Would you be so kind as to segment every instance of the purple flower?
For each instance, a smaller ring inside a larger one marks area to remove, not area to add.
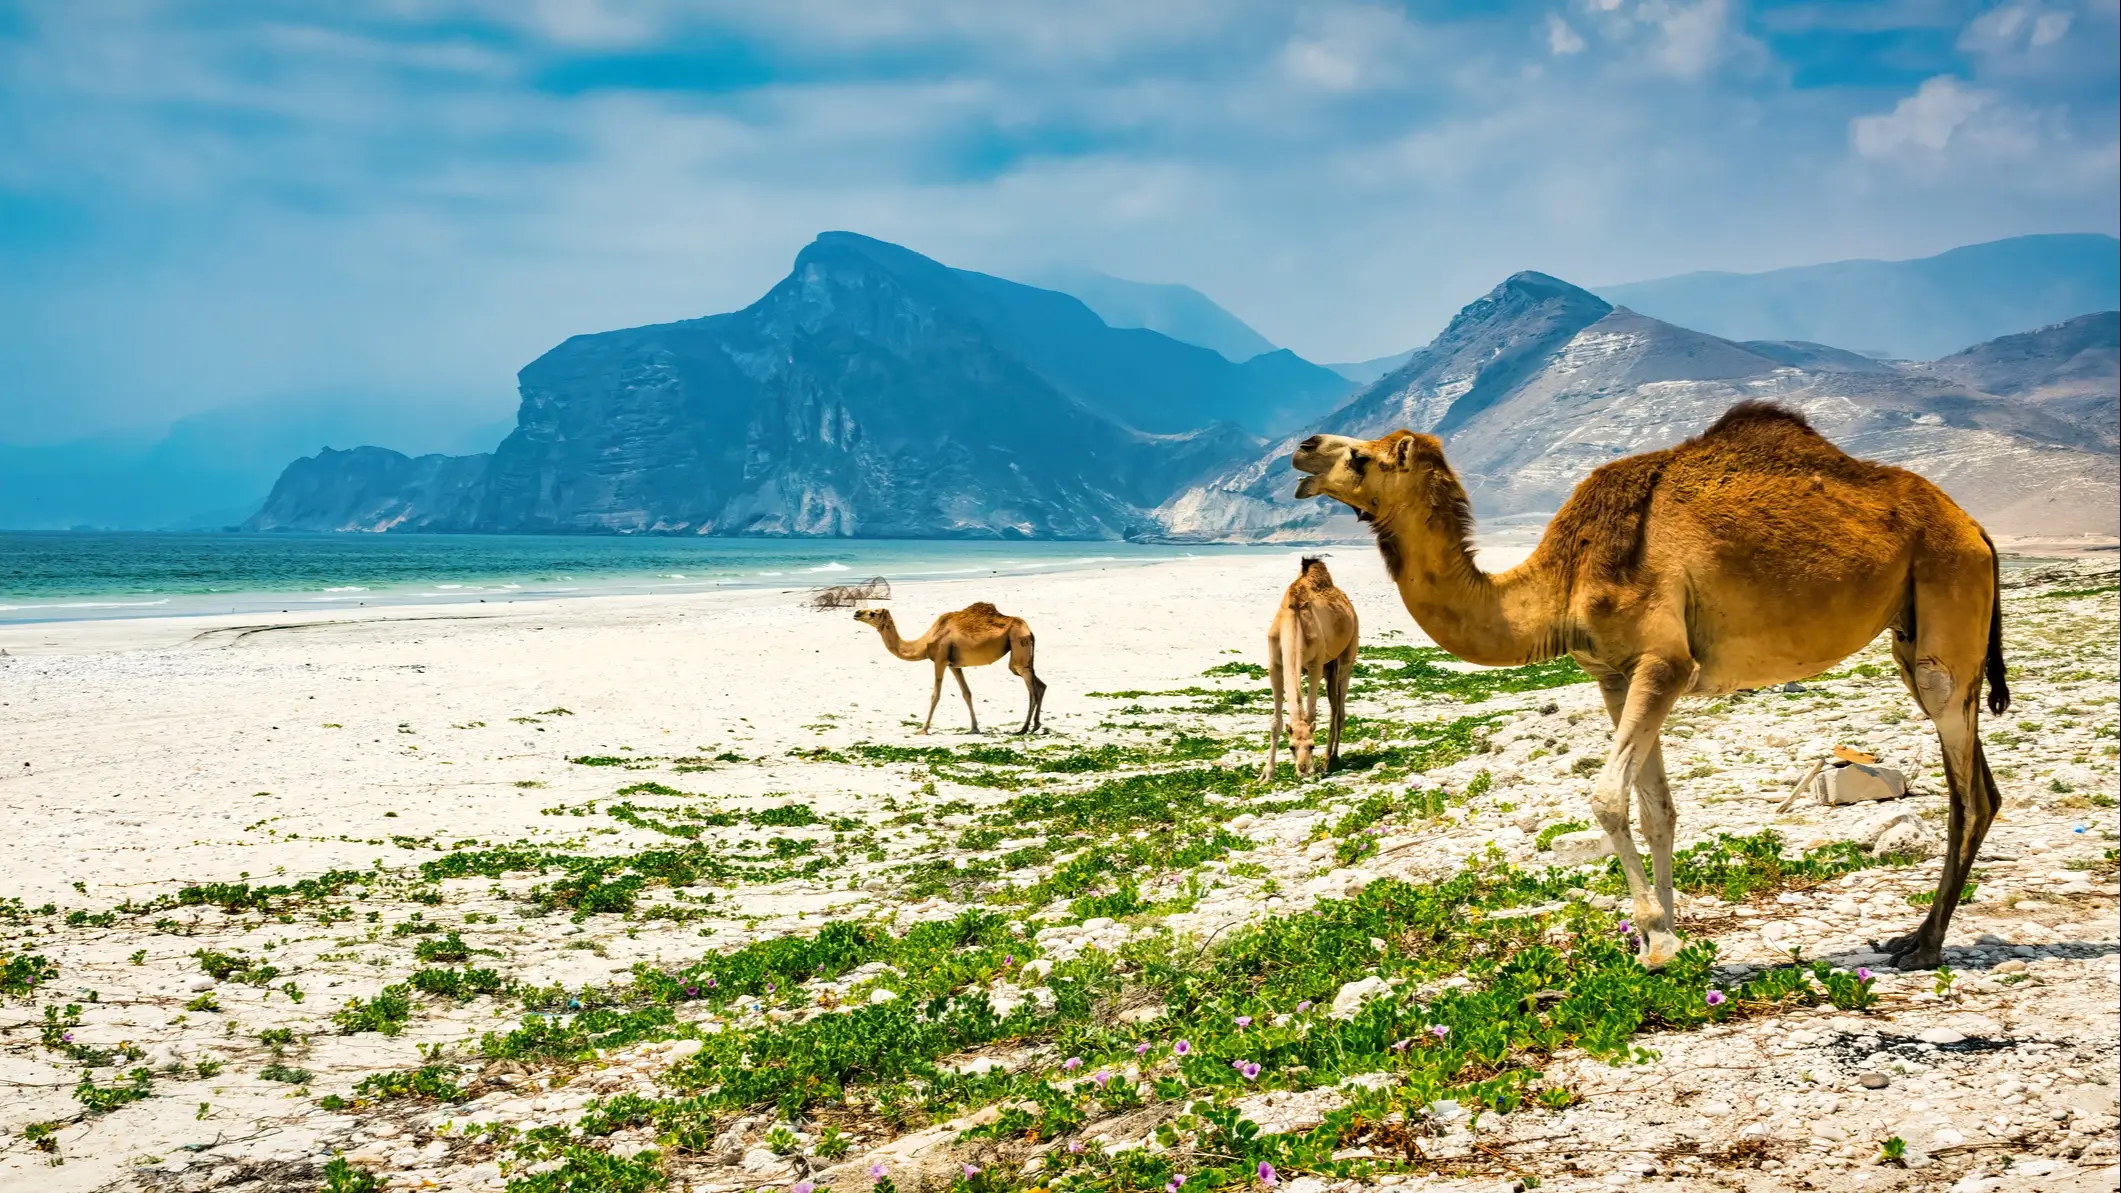
[[[768,981],[765,985],[766,992],[770,994],[776,991],[776,987],[774,983]]]
[[[707,987],[710,989],[718,988],[718,983],[716,979],[710,977],[707,982]]]
[[[688,997],[696,997],[699,989],[693,985],[688,985],[684,987],[685,992]]]
[[[73,1040],[73,1036],[70,1031],[62,1034],[62,1041],[70,1044]]]
[[[1721,1005],[1726,1001],[1726,996],[1721,990],[1711,989],[1706,992],[1705,999],[1708,1006],[1713,1007]]]
[[[1064,1061],[1062,1066],[1064,1070],[1071,1072],[1081,1067],[1084,1063],[1080,1057],[1071,1057]]]
[[[1144,1055],[1150,1050],[1151,1046],[1148,1041],[1142,1041],[1137,1044],[1134,1050],[1136,1055]]]
[[[1108,1071],[1102,1069],[1093,1075],[1093,1081],[1099,1089],[1103,1088],[1112,1080],[1112,1074]]]
[[[1166,1188],[1169,1193],[1177,1193],[1177,1191],[1185,1182],[1187,1178],[1182,1174],[1174,1174],[1168,1182]]]
[[[1263,1160],[1258,1163],[1257,1170],[1258,1179],[1267,1187],[1272,1188],[1278,1185],[1278,1176],[1274,1167],[1270,1162]]]
[[[1619,922],[1616,931],[1618,935],[1629,935],[1633,933],[1633,926],[1631,921],[1624,920]]]
[[[1253,1021],[1251,1016],[1242,1015],[1235,1017],[1234,1022],[1239,1029],[1243,1029],[1249,1027]]]
[[[1246,1061],[1239,1064],[1238,1071],[1246,1080],[1255,1080],[1261,1071],[1261,1067],[1258,1063]]]
[[[1390,1045],[1391,1050],[1399,1052],[1404,1052],[1411,1044],[1411,1039],[1401,1039]]]
[[[1430,1034],[1439,1041],[1448,1036],[1450,1029],[1447,1025],[1439,1024],[1431,1026],[1428,1030]]]
[[[1192,1047],[1189,1041],[1183,1038],[1176,1040],[1173,1046],[1173,1053],[1181,1057],[1190,1053]]]
[[[792,1186],[791,1193],[814,1193],[815,1187],[811,1182],[800,1182]]]
[[[880,1180],[884,1178],[886,1170],[883,1162],[874,1162],[869,1168],[869,1174],[872,1179]]]
[[[1865,967],[1859,967],[1855,972],[1857,977],[1860,982],[1869,982],[1873,980],[1874,976],[1873,972]]]
[[[980,1173],[981,1169],[975,1165],[965,1164],[963,1167],[964,1176],[968,1180]]]
[[[1299,1003],[1295,1009],[1297,1013],[1301,1014],[1309,1011],[1314,1004],[1310,1000],[1306,1000]]]
[[[1013,954],[1005,955],[1002,965],[1006,968],[1015,965],[1015,960]]]
[[[1084,1147],[1080,1140],[1071,1139],[1068,1144],[1068,1151],[1072,1154],[1078,1155],[1083,1153]]]

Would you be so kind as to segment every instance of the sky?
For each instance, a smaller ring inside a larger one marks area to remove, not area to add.
[[[1544,3],[1310,3],[1288,0],[774,0],[214,0],[0,0],[0,443],[140,432],[213,407],[354,401],[507,417],[517,369],[568,335],[737,309],[765,292],[816,232],[845,228],[901,243],[951,264],[1015,277],[1074,267],[1196,286],[1276,342],[1318,361],[1363,360],[1425,343],[1457,309],[1520,268],[1595,286],[1708,268],[1749,271],[1852,257],[1906,258],[2012,234],[2117,230],[2120,0],[1816,0],[1556,0]]]

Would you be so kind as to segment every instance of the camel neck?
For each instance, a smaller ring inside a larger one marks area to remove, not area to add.
[[[1559,629],[1558,607],[1541,573],[1525,564],[1500,574],[1489,574],[1477,567],[1462,527],[1435,522],[1412,526],[1388,514],[1379,516],[1376,527],[1381,554],[1410,614],[1437,646],[1466,661],[1489,666],[1510,666],[1549,659],[1566,652],[1566,643]]]
[[[909,643],[903,640],[896,627],[894,620],[887,618],[878,623],[878,629],[888,651],[901,659],[911,661],[924,657],[925,642],[919,641]]]

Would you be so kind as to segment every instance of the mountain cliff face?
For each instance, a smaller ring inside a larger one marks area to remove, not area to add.
[[[251,524],[259,528],[719,534],[1115,538],[1155,529],[1145,512],[1185,485],[1257,452],[1262,442],[1244,427],[1288,424],[1329,405],[1348,389],[1340,376],[1281,352],[1240,363],[1146,330],[1110,329],[1075,298],[945,266],[897,246],[846,233],[826,233],[801,252],[790,275],[749,308],[726,315],[571,338],[521,370],[518,425],[483,465],[434,466],[435,480],[394,453],[329,453],[296,463]]]
[[[432,454],[415,457],[369,445],[344,451],[325,448],[316,456],[299,459],[284,470],[262,508],[239,528],[246,531],[306,530],[325,531],[445,530],[465,528],[473,517],[490,456],[486,454],[459,456]]]
[[[2097,393],[2109,412],[2116,402],[2115,319],[2098,316],[1977,347],[1934,365],[1891,366],[1814,343],[1736,343],[1649,318],[1545,275],[1519,273],[1461,312],[1433,343],[1305,432],[1290,435],[1253,460],[1174,497],[1160,512],[1172,537],[1205,539],[1315,538],[1353,533],[1353,524],[1336,505],[1294,501],[1287,457],[1302,435],[1315,431],[1371,438],[1401,427],[1438,434],[1484,518],[1537,517],[1553,511],[1589,470],[1624,455],[1668,445],[1703,429],[1735,401],[1760,397],[1790,404],[1850,453],[1913,468],[1936,481],[1999,534],[2113,534],[2121,520],[2114,437],[2073,403]]]

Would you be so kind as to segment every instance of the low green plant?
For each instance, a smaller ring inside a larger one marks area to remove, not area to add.
[[[376,1177],[351,1165],[344,1157],[334,1157],[323,1167],[324,1193],[382,1193],[384,1186]]]
[[[297,1085],[307,1085],[315,1076],[307,1069],[286,1065],[276,1061],[260,1070],[259,1077],[265,1080]]]
[[[132,1102],[144,1100],[152,1095],[152,1075],[146,1067],[139,1067],[126,1073],[123,1080],[108,1086],[97,1086],[90,1076],[84,1074],[73,1093],[89,1114],[102,1114]]]
[[[411,1003],[406,985],[399,984],[385,987],[370,999],[352,998],[331,1017],[343,1035],[372,1031],[388,1036],[400,1034],[411,1015]]]

